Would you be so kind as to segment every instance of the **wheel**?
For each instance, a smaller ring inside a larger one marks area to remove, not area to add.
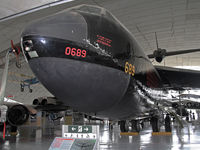
[[[18,62],[15,63],[17,68],[21,68],[21,64]]]
[[[154,116],[151,118],[151,123],[153,132],[159,132],[159,124],[158,117]]]
[[[34,91],[31,89],[29,89],[29,92],[32,93]]]
[[[10,129],[11,132],[17,132],[17,126],[11,126]]]
[[[128,130],[126,128],[126,121],[120,121],[119,123],[120,127],[120,131],[123,132],[127,132]]]
[[[113,130],[113,126],[112,123],[109,123],[109,130]]]
[[[0,132],[3,132],[4,126],[3,122],[2,125],[0,122]]]
[[[21,92],[25,91],[24,90],[24,86],[21,82],[20,85]]]
[[[10,129],[10,135],[12,136],[16,136],[17,134],[17,126],[11,126]]]
[[[139,120],[133,120],[131,121],[132,125],[132,131],[140,132],[141,131],[141,127],[140,122]]]
[[[21,92],[24,92],[24,88],[22,86],[21,88]]]

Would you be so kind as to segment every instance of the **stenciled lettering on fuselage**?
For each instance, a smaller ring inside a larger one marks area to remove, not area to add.
[[[107,46],[109,47],[113,47],[111,45],[112,42],[113,41],[100,35],[97,35],[97,39],[96,42]]]
[[[130,65],[127,61],[125,64],[125,73],[129,74],[133,76],[135,75],[135,66],[131,64]]]
[[[85,58],[86,56],[86,50],[76,49],[77,48],[66,47],[65,50],[65,55],[69,55],[74,56]]]

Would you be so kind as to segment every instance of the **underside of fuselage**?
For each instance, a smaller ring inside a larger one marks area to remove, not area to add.
[[[87,112],[97,112],[102,111],[108,109],[120,101],[123,97],[128,87],[129,81],[129,76],[126,76],[122,71],[115,69],[96,64],[75,60],[62,58],[48,57],[44,57],[40,58],[31,59],[29,62],[31,68],[35,74],[45,87],[60,100],[62,100],[66,105],[70,106],[76,110]]]

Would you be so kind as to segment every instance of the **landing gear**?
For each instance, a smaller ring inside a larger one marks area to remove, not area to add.
[[[17,132],[17,126],[11,126],[10,128],[10,132],[14,133]]]
[[[132,120],[129,122],[123,121],[119,121],[120,128],[121,132],[128,132],[129,131],[129,127],[133,128],[132,129],[131,132],[140,132],[144,126],[144,124],[143,120]]]
[[[21,68],[21,63],[17,60],[15,64],[17,68]]]
[[[33,91],[30,87],[30,85],[28,85],[29,92],[32,93]]]
[[[17,130],[17,126],[11,126],[10,129],[10,135],[13,136],[17,136],[18,132]]]
[[[109,121],[109,130],[113,130],[113,126],[112,122]]]
[[[31,89],[29,89],[29,92],[32,93],[34,91]]]
[[[157,116],[152,116],[151,119],[151,123],[153,132],[159,132],[160,131],[159,124],[159,120]]]
[[[15,136],[17,135],[17,131],[18,127],[17,126],[13,126],[11,125],[7,122],[5,123],[7,127],[6,128],[6,133],[10,133],[8,134]],[[2,123],[0,123],[0,132],[3,132],[4,128],[4,124]]]
[[[171,132],[171,119],[168,113],[165,118],[165,131],[167,132]]]
[[[126,121],[119,121],[120,129],[121,132],[128,132],[128,130],[126,126]]]
[[[0,132],[3,132],[4,124],[3,123],[1,124],[0,122]]]
[[[24,92],[24,86],[21,82],[20,86],[21,92]]]
[[[133,120],[131,121],[132,127],[132,131],[135,132],[140,132],[141,130],[141,125],[139,120]]]

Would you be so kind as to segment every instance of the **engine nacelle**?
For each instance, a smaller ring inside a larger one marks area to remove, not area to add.
[[[23,105],[18,104],[20,105],[15,105],[10,107],[7,112],[7,120],[9,123],[10,124],[13,126],[18,126],[23,124],[28,120],[29,116],[29,110]]]
[[[160,63],[162,62],[163,58],[164,57],[155,57],[155,60]]]
[[[48,100],[44,98],[45,99],[40,98],[38,99],[34,99],[32,104],[35,105],[43,105],[43,106],[47,104],[48,104]]]
[[[177,109],[179,107],[178,103],[174,102],[173,104],[172,102],[172,107]]]
[[[41,106],[42,104],[43,106],[49,104],[50,102],[49,103],[47,99],[43,99],[41,102]]]
[[[40,97],[36,99],[34,99],[32,104],[35,105],[43,105],[41,106],[50,105],[57,105],[55,104],[59,103],[56,99],[55,97]]]
[[[35,105],[40,105],[40,101],[38,99],[34,99],[32,104]]]
[[[166,50],[164,49],[158,48],[158,50],[155,50],[153,53],[155,60],[160,63],[160,61],[161,63],[166,54]]]

